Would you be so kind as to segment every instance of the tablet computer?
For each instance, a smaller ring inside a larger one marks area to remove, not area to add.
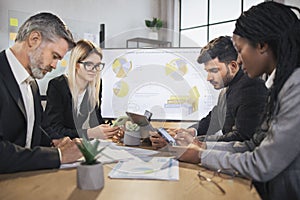
[[[142,127],[145,126],[151,125],[149,121],[148,120],[147,116],[134,113],[130,112],[126,112],[127,115],[132,122],[137,124]]]

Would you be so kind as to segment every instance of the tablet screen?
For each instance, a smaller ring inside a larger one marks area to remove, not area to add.
[[[135,114],[137,113],[126,112],[126,113],[132,122],[138,124],[140,126],[145,126],[150,125],[150,124],[146,116],[145,115]]]

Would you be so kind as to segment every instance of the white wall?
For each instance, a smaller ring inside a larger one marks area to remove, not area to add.
[[[145,27],[144,22],[145,19],[150,19],[153,17],[162,17],[163,20],[168,20],[167,24],[168,28],[177,30],[176,26],[178,26],[177,22],[171,22],[172,18],[176,17],[179,13],[171,13],[172,9],[172,1],[178,3],[178,0],[0,0],[0,50],[7,48],[9,45],[9,35],[8,31],[9,11],[23,12],[28,15],[43,11],[49,11],[57,14],[67,22],[73,33],[75,32],[81,31],[85,32],[84,28],[89,27],[93,27],[93,29],[88,31],[93,33],[98,36],[100,23],[104,23],[106,26],[106,47],[125,47],[127,39],[140,36],[147,37],[148,31]],[[300,7],[300,0],[277,0],[275,1]],[[162,36],[161,39],[173,41],[173,46],[176,46],[177,37],[173,38],[170,36]],[[163,35],[170,35],[169,32],[177,32],[168,29],[163,31]]]
[[[284,4],[293,6],[300,7],[300,0],[282,0]]]
[[[100,28],[100,24],[103,23],[106,25],[106,38],[112,46],[122,47],[125,46],[126,39],[133,37],[137,34],[145,34],[146,30],[144,23],[144,19],[149,19],[155,16],[158,16],[159,12],[160,0],[84,0],[0,0],[0,48],[1,50],[8,47],[8,24],[9,18],[8,10],[23,12],[31,15],[38,12],[45,11],[49,11],[58,15],[67,22],[71,20],[77,23],[74,25],[69,25],[71,29],[79,29],[86,24],[95,25],[97,33],[98,34]],[[121,33],[127,33],[128,34],[120,34]]]
[[[300,8],[300,0],[281,0],[285,2],[282,2],[287,5],[294,6]],[[300,17],[300,13],[296,12],[295,12],[298,16],[299,17]]]

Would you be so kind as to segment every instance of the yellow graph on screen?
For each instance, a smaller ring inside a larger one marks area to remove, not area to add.
[[[119,81],[115,83],[113,87],[113,91],[115,95],[119,97],[123,97],[127,95],[129,90],[129,87],[127,83],[123,81]]]
[[[127,61],[127,59],[123,57],[118,57],[120,58],[115,59],[112,65],[112,68],[114,72],[116,75],[116,77],[121,78],[125,77],[132,68],[132,63],[131,61]]]
[[[182,59],[179,58],[171,60],[168,64],[167,62],[165,70],[166,75],[171,77],[175,80],[179,80],[178,81],[182,80],[184,75],[187,73],[188,69],[186,61]]]

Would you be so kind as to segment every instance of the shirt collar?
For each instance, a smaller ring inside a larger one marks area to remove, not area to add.
[[[275,77],[276,69],[274,69],[270,76],[268,78],[265,83],[265,86],[269,89],[272,87],[273,83]]]
[[[243,75],[245,75],[241,68],[240,68],[232,80],[228,83],[228,87],[229,87],[239,81]]]
[[[15,78],[18,84],[19,85],[25,81],[25,80],[31,76],[29,74],[24,67],[15,56],[9,48],[7,48],[5,54],[6,52],[7,59],[12,71]]]

